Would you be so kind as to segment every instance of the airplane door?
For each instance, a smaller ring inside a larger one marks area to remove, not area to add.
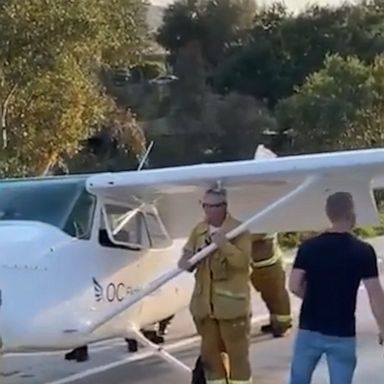
[[[99,291],[100,300],[108,312],[110,307],[119,305],[125,299],[141,288],[142,282],[146,280],[145,274],[148,272],[143,269],[143,259],[149,246],[149,239],[143,223],[143,215],[139,210],[114,202],[107,202],[102,208],[100,220],[100,227],[98,233],[98,242],[103,254],[103,258],[102,262],[104,271],[103,284],[99,281],[94,281],[95,289]],[[123,315],[125,321],[134,321],[140,317],[143,302],[139,302]]]

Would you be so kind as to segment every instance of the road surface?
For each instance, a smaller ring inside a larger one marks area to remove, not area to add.
[[[4,357],[1,363],[1,384],[64,384],[68,383],[81,384],[134,384],[190,383],[189,375],[183,371],[172,366],[158,356],[151,356],[147,348],[142,348],[136,353],[128,353],[124,340],[115,340],[90,347],[90,360],[82,363],[64,361],[63,354],[46,354]],[[254,382],[260,384],[287,384],[294,330],[290,336],[283,339],[274,339],[259,333],[260,322],[267,320],[267,312],[259,297],[255,293],[253,305],[256,322],[253,331],[251,354]],[[358,364],[354,384],[380,383],[384,380],[384,350],[377,344],[377,329],[371,313],[365,290],[361,288],[359,294],[357,316],[358,346]],[[166,343],[167,350],[191,368],[198,354],[198,339],[194,333],[194,328],[187,310],[176,315],[170,328]],[[328,378],[325,362],[322,361],[314,377],[313,384],[328,384]],[[380,256],[384,256],[384,237],[371,241]],[[292,307],[296,314],[299,308],[299,301],[292,297]]]

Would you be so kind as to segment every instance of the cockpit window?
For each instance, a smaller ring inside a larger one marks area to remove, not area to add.
[[[145,213],[145,219],[147,228],[150,235],[150,246],[153,248],[165,248],[171,245],[171,241],[165,228],[159,216],[152,213]]]
[[[116,244],[125,245],[133,247],[148,247],[148,239],[143,227],[143,214],[138,210],[115,204],[106,204],[105,207],[106,219],[112,233],[112,237]]]
[[[95,196],[91,195],[84,189],[79,196],[76,201],[66,221],[66,223],[63,229],[65,232],[74,237],[81,239],[89,239],[91,236],[94,213],[95,212],[96,200]]]
[[[148,249],[146,248],[160,249],[168,247],[172,243],[161,220],[157,213],[152,213],[145,210],[141,207],[129,207],[112,203],[108,203],[104,205],[106,220],[110,229],[111,237],[116,245],[131,247],[133,250],[135,246],[139,249]],[[106,229],[102,229],[102,240],[109,236]],[[102,245],[108,246],[105,240]]]
[[[70,235],[85,238],[89,235],[94,208],[95,203],[93,197],[86,192],[84,186],[84,180],[72,179],[68,180],[52,180],[20,181],[0,182],[0,220],[20,220],[37,221],[49,224],[63,230]]]

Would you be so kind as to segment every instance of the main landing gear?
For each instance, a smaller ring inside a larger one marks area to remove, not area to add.
[[[74,349],[66,354],[65,355],[65,360],[70,360],[68,361],[74,360],[77,362],[84,362],[88,360],[89,360],[88,347],[89,346],[85,345]]]
[[[158,331],[154,330],[141,330],[141,335],[152,343],[157,345],[165,343],[164,337],[167,332],[167,328],[174,316],[174,314],[158,323]],[[65,360],[72,361],[80,362],[84,362],[89,360],[88,346],[86,345],[74,349],[71,351],[65,354]],[[137,352],[139,344],[137,339],[125,338],[127,344],[127,348],[128,352]]]

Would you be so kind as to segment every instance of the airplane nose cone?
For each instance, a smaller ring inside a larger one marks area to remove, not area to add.
[[[0,221],[0,344],[3,351],[12,351],[27,345],[36,345],[36,340],[46,332],[45,328],[40,327],[40,321],[37,317],[51,287],[49,277],[51,254],[62,245],[72,240],[57,228],[44,223],[23,221]]]

